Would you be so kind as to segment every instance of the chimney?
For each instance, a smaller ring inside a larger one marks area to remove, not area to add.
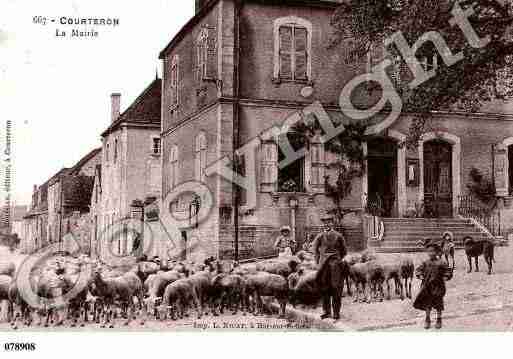
[[[111,121],[114,122],[117,120],[120,114],[121,94],[119,93],[113,93],[111,96]]]
[[[205,4],[205,3],[209,1],[207,0],[195,0],[195,14],[197,14]]]

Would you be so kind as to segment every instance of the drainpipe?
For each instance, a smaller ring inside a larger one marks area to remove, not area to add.
[[[240,121],[239,106],[240,82],[239,70],[240,66],[240,14],[242,6],[242,2],[238,0],[234,2],[235,9],[234,20],[234,87],[233,118],[233,156],[234,162],[237,158],[237,150],[240,146],[240,140],[239,125]],[[239,224],[240,188],[234,184],[232,186],[234,193],[233,197],[234,205],[234,260],[239,261]]]

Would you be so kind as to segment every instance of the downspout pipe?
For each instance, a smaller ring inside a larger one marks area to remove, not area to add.
[[[240,15],[242,7],[242,0],[235,0],[234,3],[235,8],[234,15],[234,54],[235,58],[234,65],[234,91],[233,114],[233,159],[234,163],[238,163],[237,149],[240,147],[240,111],[239,107],[240,97],[240,28]],[[239,223],[240,201],[240,188],[235,184],[233,184],[234,216],[234,260],[239,262]]]

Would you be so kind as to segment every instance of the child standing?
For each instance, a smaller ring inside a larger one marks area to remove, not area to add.
[[[427,244],[428,254],[428,259],[419,266],[416,271],[416,277],[422,280],[421,288],[415,300],[413,305],[415,309],[422,310],[426,312],[425,324],[424,329],[430,329],[431,325],[431,311],[436,309],[437,315],[436,324],[435,329],[442,329],[442,313],[444,309],[444,297],[446,293],[446,288],[445,281],[452,279],[453,271],[446,262],[440,259],[441,249],[439,245],[434,243]]]
[[[274,248],[279,251],[279,256],[292,256],[295,251],[296,244],[295,240],[291,237],[291,228],[288,226],[283,226],[280,230],[280,237],[279,235],[274,244]]]

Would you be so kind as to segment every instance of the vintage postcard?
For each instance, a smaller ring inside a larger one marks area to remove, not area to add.
[[[42,332],[245,332],[378,331],[434,333],[460,331],[513,331],[513,60],[513,0],[150,0],[143,2],[80,0],[39,1],[0,0],[0,132],[1,138],[0,331],[7,333]],[[32,343],[5,343],[2,351],[34,351]]]

